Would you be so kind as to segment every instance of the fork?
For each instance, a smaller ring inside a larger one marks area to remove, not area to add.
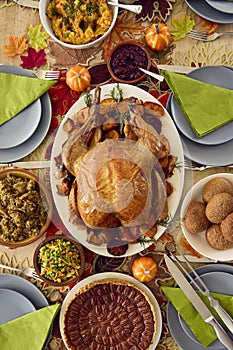
[[[37,280],[39,281],[43,281],[44,280],[40,279],[36,272],[34,268],[30,268],[30,267],[22,269],[15,268],[8,266],[0,264],[0,268],[2,268],[15,271],[22,273],[26,276],[31,277],[32,277]]]
[[[194,170],[201,171],[211,168],[218,167],[215,165],[201,165],[189,159],[185,158],[184,159],[184,165],[185,169],[190,170]],[[233,168],[233,164],[229,165],[224,166],[228,168]]]
[[[47,80],[58,80],[60,76],[60,71],[56,70],[52,71],[53,70],[39,70],[35,71],[31,71],[40,79]]]
[[[233,333],[233,320],[229,314],[223,309],[217,300],[211,296],[210,292],[208,288],[196,271],[193,268],[186,257],[182,253],[177,246],[175,248],[187,265],[196,278],[197,282],[194,279],[176,257],[176,255],[171,251],[170,250],[169,255],[175,260],[178,265],[193,284],[201,293],[209,299],[210,304],[211,308],[212,306],[218,314],[229,330]]]
[[[229,35],[233,34],[233,32],[229,31],[230,32],[226,32],[218,33],[218,32],[208,35],[208,33],[207,31],[191,30],[188,35],[190,38],[200,40],[205,41],[207,42],[212,41],[216,39],[221,36],[225,35]]]

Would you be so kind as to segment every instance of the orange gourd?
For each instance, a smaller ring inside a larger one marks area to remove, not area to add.
[[[90,85],[91,81],[91,77],[89,72],[88,69],[80,65],[76,65],[78,66],[74,66],[69,69],[66,74],[66,84],[73,90],[79,92],[86,91],[87,89]]]
[[[149,282],[156,276],[158,268],[156,263],[152,257],[147,256],[143,256],[134,260],[134,261],[132,265],[132,272],[133,276],[141,282]]]
[[[148,46],[154,51],[162,51],[166,49],[171,41],[171,35],[169,30],[167,26],[166,25],[162,23],[157,23],[159,24],[152,24],[146,31],[145,39]]]

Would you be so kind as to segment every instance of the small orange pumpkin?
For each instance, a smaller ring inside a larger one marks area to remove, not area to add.
[[[143,256],[134,260],[134,261],[132,265],[132,272],[133,276],[141,282],[149,282],[156,276],[158,268],[156,263],[152,257],[147,256]]]
[[[153,24],[146,30],[145,39],[148,46],[154,51],[162,51],[167,48],[169,44],[171,41],[171,36],[170,32],[168,28],[165,24],[161,23],[157,23],[159,24]]]
[[[74,66],[69,69],[66,74],[66,84],[73,90],[79,92],[86,91],[87,89],[90,85],[91,81],[91,77],[89,72],[88,69],[80,65],[76,65],[78,66]]]

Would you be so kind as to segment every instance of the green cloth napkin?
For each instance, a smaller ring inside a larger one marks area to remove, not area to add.
[[[60,308],[61,304],[56,304],[54,305],[48,306],[25,315],[8,322],[4,323],[0,325],[0,350],[41,350],[49,334],[54,319]]]
[[[208,347],[211,343],[215,341],[217,338],[216,334],[212,326],[206,323],[199,314],[180,288],[162,286],[161,288],[164,293],[182,317],[193,333],[199,341],[204,347]],[[222,307],[233,317],[233,296],[231,296],[215,293],[211,293],[212,296],[217,299]],[[198,294],[220,323],[223,324],[219,317],[213,308],[211,308],[207,297],[203,296],[201,292],[197,291]]]
[[[0,125],[1,125],[11,119],[50,89],[56,82],[56,80],[51,81],[34,78],[23,76],[19,76],[11,74],[5,73],[0,72]]]
[[[233,120],[233,90],[216,86],[190,78],[186,76],[165,70],[163,70],[162,73],[174,95],[180,107],[187,119],[197,137],[202,137],[228,123]]]

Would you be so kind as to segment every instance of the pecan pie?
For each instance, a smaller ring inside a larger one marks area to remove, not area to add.
[[[103,279],[81,288],[71,301],[64,314],[64,336],[66,344],[69,349],[87,350],[147,350],[153,342],[156,331],[156,315],[154,307],[148,296],[136,286],[130,282],[117,279]]]

